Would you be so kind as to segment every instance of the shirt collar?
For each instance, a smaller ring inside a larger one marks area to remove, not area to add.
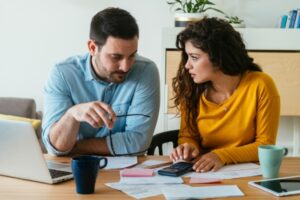
[[[94,79],[93,75],[92,74],[91,58],[90,54],[87,54],[87,58],[84,64],[85,71],[84,72],[85,79],[86,81],[90,81]]]
[[[92,67],[91,59],[91,55],[89,54],[88,53],[88,58],[86,59],[85,66],[85,80],[87,81],[91,81],[93,80],[98,82],[99,83],[106,85],[110,85],[112,83],[109,83],[98,78],[94,71]]]

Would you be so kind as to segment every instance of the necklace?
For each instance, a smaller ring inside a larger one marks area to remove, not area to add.
[[[221,105],[228,99],[232,96],[237,89],[240,84],[240,83],[242,79],[242,75],[240,75],[239,74],[238,79],[233,89],[233,90],[230,95],[220,92],[216,91],[211,85],[208,86],[204,92],[204,95],[207,100],[211,101],[216,104]],[[224,112],[227,112],[228,108],[229,107],[224,107]]]

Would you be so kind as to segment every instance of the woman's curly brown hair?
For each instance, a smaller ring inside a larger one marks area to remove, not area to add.
[[[193,134],[198,135],[197,120],[199,113],[199,103],[202,92],[209,86],[210,82],[208,82],[197,84],[193,82],[193,80],[185,68],[188,58],[188,56],[185,50],[185,43],[189,41],[196,47],[208,54],[209,59],[213,66],[217,68],[227,75],[241,75],[247,71],[262,71],[258,65],[254,63],[252,58],[248,56],[245,45],[239,32],[235,31],[233,27],[227,22],[221,19],[215,18],[203,18],[202,20],[188,25],[184,30],[177,35],[176,44],[177,48],[182,51],[182,55],[181,60],[177,74],[172,83],[173,89],[175,93],[174,100],[175,106],[182,114],[186,116],[186,123],[189,131]]]

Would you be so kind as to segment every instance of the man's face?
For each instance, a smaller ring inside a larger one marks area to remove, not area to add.
[[[98,77],[108,82],[119,83],[123,82],[125,79],[127,74],[130,70],[135,60],[135,57],[137,52],[138,38],[136,37],[127,40],[110,36],[108,36],[106,43],[102,46],[95,45],[95,41],[89,40],[88,44],[90,52],[92,56],[92,62],[93,68],[96,73]]]

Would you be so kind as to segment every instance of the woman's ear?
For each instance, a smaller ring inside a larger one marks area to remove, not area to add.
[[[97,46],[94,40],[88,40],[88,42],[87,43],[90,55],[94,56],[97,50]]]

